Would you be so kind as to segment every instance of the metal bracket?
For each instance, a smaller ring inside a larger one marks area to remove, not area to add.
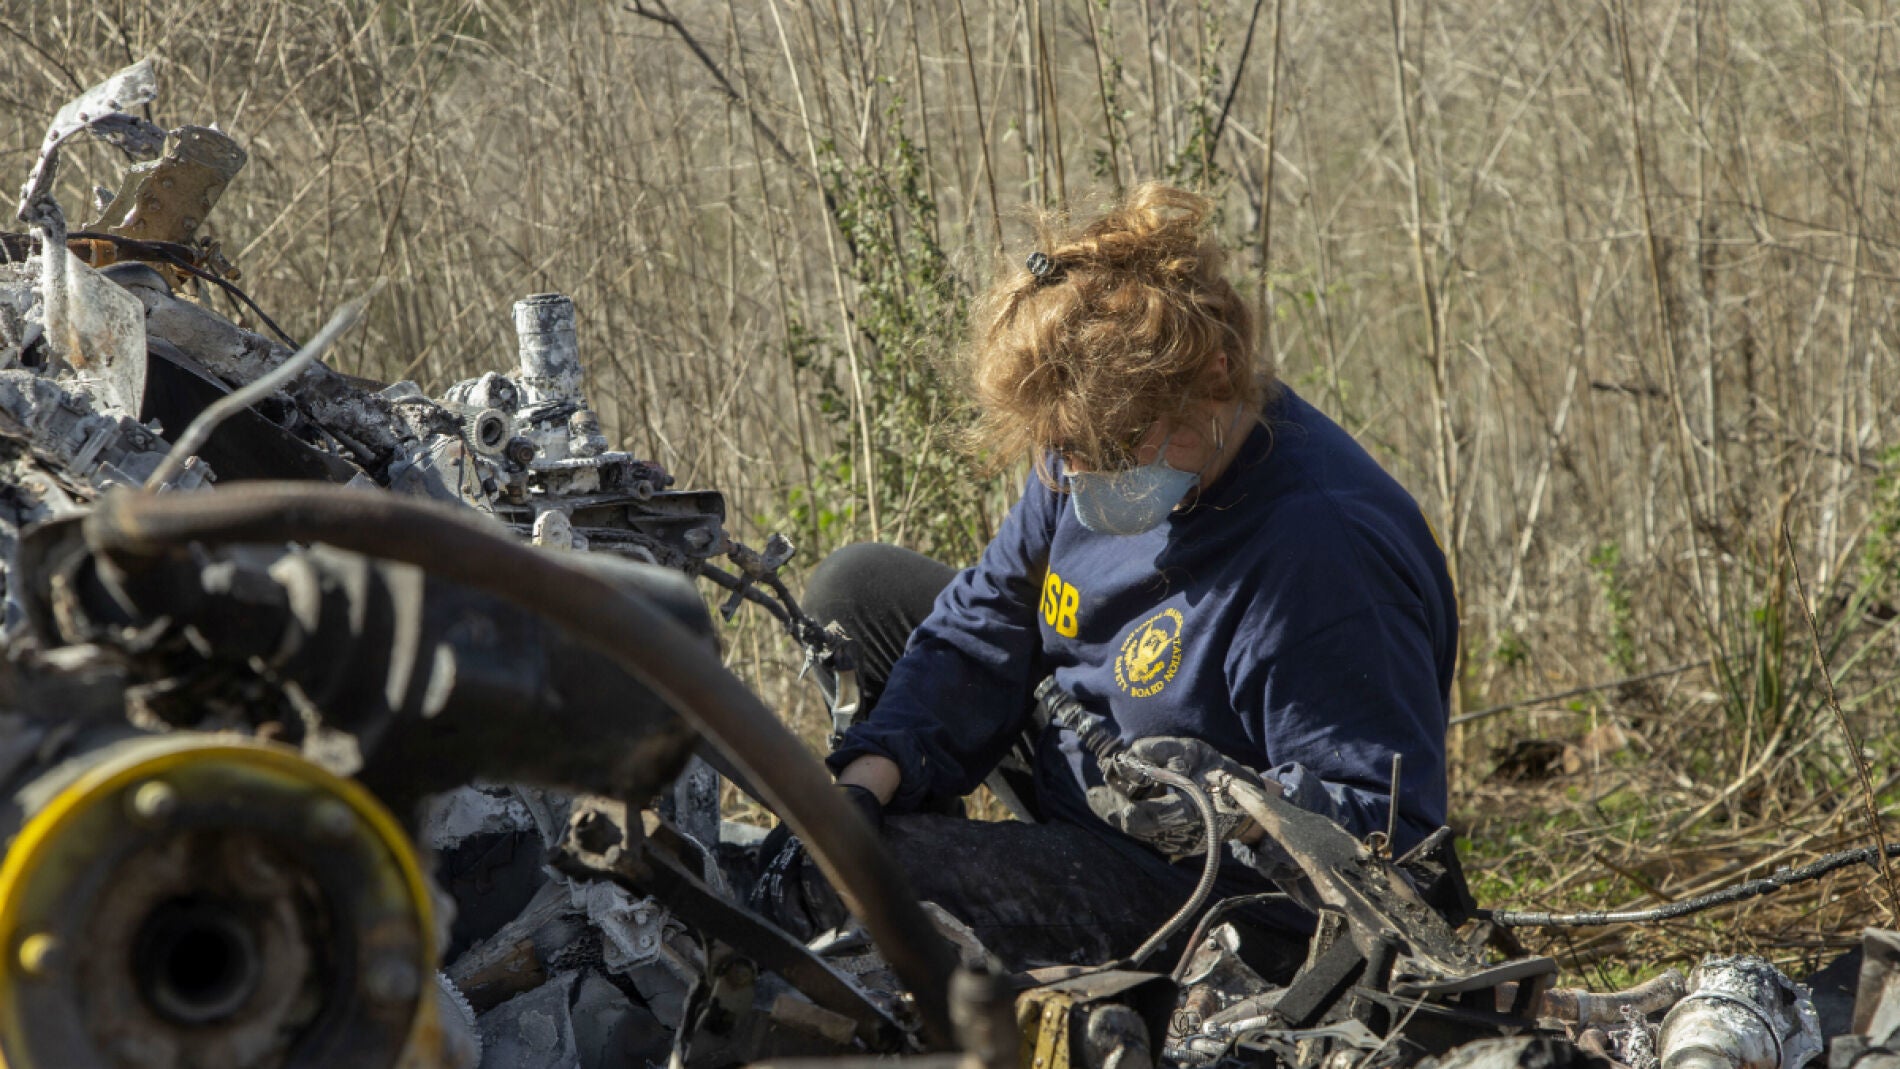
[[[902,1050],[906,1032],[858,988],[793,937],[753,913],[718,896],[682,862],[654,846],[653,840],[630,824],[625,805],[594,798],[577,804],[561,843],[554,852],[554,868],[578,879],[609,879],[642,895],[650,895],[682,922],[697,931],[719,933],[717,938],[760,966],[780,974],[817,1005],[853,1020],[858,1038],[875,1051]]]

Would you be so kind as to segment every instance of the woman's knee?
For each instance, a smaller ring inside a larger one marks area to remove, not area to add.
[[[909,549],[884,543],[867,542],[848,545],[832,552],[815,567],[804,588],[803,607],[806,614],[823,623],[839,622],[848,628],[870,606],[889,607],[894,599],[931,601],[954,573],[948,566]]]

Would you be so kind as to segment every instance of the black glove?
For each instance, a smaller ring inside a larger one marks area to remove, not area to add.
[[[799,898],[806,847],[793,833],[789,824],[782,821],[763,839],[758,854],[759,871],[747,902],[753,910],[778,920],[788,930],[797,926],[786,921],[801,904],[791,900]],[[884,806],[869,789],[855,784],[844,784],[840,789],[875,831],[882,832]]]
[[[1173,861],[1207,852],[1207,828],[1197,807],[1187,796],[1170,788],[1162,788],[1128,770],[1119,759],[1105,769],[1106,785],[1086,790],[1091,811],[1117,830],[1157,850]],[[1138,740],[1129,746],[1125,756],[1184,775],[1207,790],[1211,772],[1256,784],[1262,783],[1261,776],[1224,756],[1205,742],[1191,738],[1157,737]],[[1208,793],[1214,808],[1217,842],[1233,838],[1250,820],[1222,791]]]

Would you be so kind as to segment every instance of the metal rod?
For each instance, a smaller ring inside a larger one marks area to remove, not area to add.
[[[1645,923],[1682,917],[1723,905],[1778,891],[1785,887],[1812,880],[1854,864],[1875,864],[1879,859],[1874,848],[1867,847],[1828,855],[1798,869],[1781,869],[1768,877],[1749,881],[1710,893],[1647,910],[1595,911],[1560,914],[1545,912],[1499,910],[1487,913],[1491,922],[1502,927],[1580,927],[1632,923]],[[1887,857],[1900,856],[1900,843],[1886,843],[1884,852]]]
[[[1385,844],[1388,857],[1396,853],[1395,843],[1399,809],[1398,802],[1400,787],[1402,764],[1402,754],[1395,752],[1392,756],[1389,792],[1388,817]]]

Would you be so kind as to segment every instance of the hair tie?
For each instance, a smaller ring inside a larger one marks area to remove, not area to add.
[[[1061,269],[1051,258],[1041,251],[1033,251],[1024,263],[1026,268],[1040,285],[1056,280],[1061,274]]]

